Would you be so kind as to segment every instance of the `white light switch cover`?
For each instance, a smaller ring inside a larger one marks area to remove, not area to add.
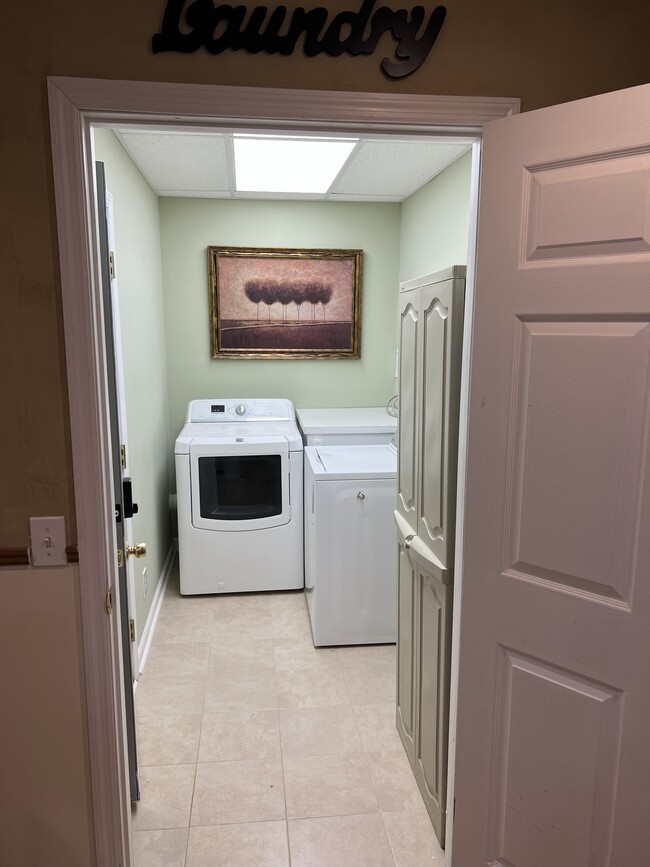
[[[54,517],[30,517],[30,562],[32,566],[41,567],[67,565],[66,546],[65,523],[63,515]]]

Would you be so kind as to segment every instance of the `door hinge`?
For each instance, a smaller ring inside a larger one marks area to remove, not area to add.
[[[106,608],[107,614],[111,615],[113,610],[112,605],[112,594],[110,589],[109,589],[106,594]]]
[[[122,549],[118,549],[117,552],[117,558],[118,568],[122,568],[124,565],[124,555]]]
[[[110,278],[114,280],[116,276],[115,259],[115,255],[113,251],[109,251],[109,262]]]
[[[121,466],[124,471],[126,468],[126,446],[121,444],[120,449],[120,454]]]
[[[136,639],[135,634],[135,623],[133,619],[130,619],[129,624],[130,641],[134,643]]]

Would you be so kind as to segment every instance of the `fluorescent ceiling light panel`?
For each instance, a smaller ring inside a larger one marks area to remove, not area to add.
[[[325,194],[356,145],[357,140],[319,139],[300,139],[261,137],[246,137],[234,136],[236,191],[246,192]]]

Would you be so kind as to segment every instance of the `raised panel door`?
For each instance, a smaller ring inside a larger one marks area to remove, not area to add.
[[[396,719],[397,729],[410,762],[413,766],[415,753],[414,727],[415,717],[415,667],[414,646],[417,602],[416,583],[417,574],[404,541],[400,539],[398,534],[398,628],[397,651],[397,706]]]
[[[412,557],[416,565],[415,584],[415,688],[416,698],[414,774],[440,843],[444,846],[446,808],[450,669],[452,588],[427,569],[419,558]]]
[[[420,358],[419,291],[416,289],[400,294],[399,361],[399,403],[398,436],[399,441],[397,510],[416,533],[417,523],[418,468],[418,428],[417,421],[419,409]]]
[[[485,126],[470,394],[459,655],[453,839],[453,867],[633,867],[648,864],[650,671],[650,178],[650,85],[505,119]]]
[[[420,465],[417,528],[418,537],[434,554],[445,569],[453,567],[458,435],[458,421],[465,279],[457,275],[422,286],[420,293],[420,321],[422,352],[420,393],[419,437]],[[465,267],[455,267],[444,274],[464,275]]]

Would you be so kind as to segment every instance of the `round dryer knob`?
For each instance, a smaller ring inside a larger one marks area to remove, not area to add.
[[[246,411],[246,406],[243,404],[239,404],[235,406],[235,411],[237,415],[244,415]]]

